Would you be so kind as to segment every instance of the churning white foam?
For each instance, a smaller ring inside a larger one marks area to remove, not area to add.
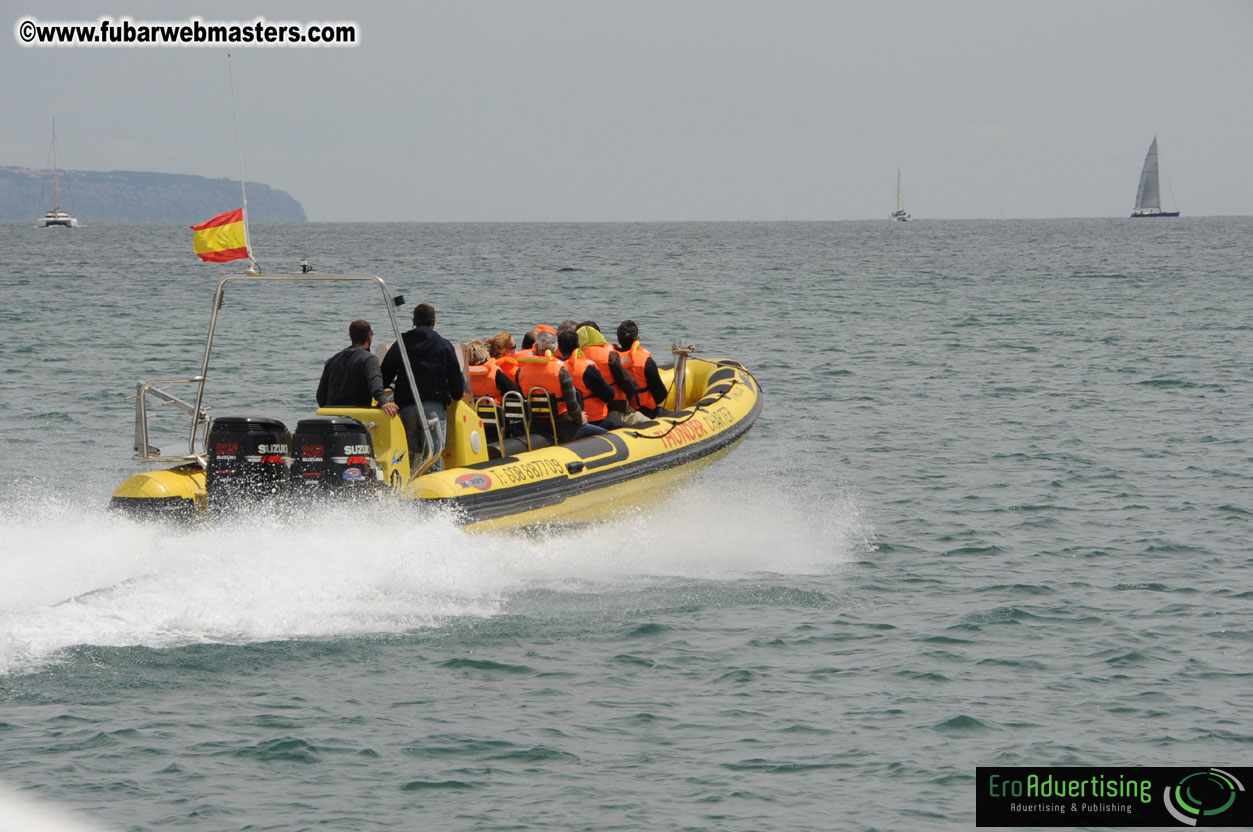
[[[694,487],[655,508],[627,513],[614,521],[575,529],[518,535],[464,532],[450,520],[403,505],[329,505],[280,514],[261,512],[189,527],[141,523],[91,507],[35,498],[0,504],[0,675],[40,667],[62,649],[76,645],[165,647],[201,642],[239,642],[407,631],[463,616],[493,616],[513,592],[571,581],[616,588],[656,576],[731,580],[758,573],[807,574],[829,571],[865,544],[866,528],[854,499],[837,499],[811,505],[775,492],[763,498]]]

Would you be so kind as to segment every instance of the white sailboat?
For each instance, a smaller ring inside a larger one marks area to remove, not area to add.
[[[55,133],[55,120],[54,118],[51,149],[54,191],[54,204],[53,209],[45,213],[41,221],[42,227],[58,226],[63,227],[77,227],[78,223],[75,217],[60,208],[59,203],[59,194],[57,161],[58,151]]]
[[[896,204],[896,209],[890,216],[891,220],[902,222],[908,222],[912,220],[911,215],[904,209],[903,190],[900,170],[898,167],[897,197]]]
[[[1143,217],[1180,217],[1180,211],[1169,212],[1161,210],[1157,140],[1155,136],[1146,155],[1140,178],[1135,207],[1130,216],[1134,218]]]

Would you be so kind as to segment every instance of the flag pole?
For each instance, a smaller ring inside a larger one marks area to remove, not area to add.
[[[260,270],[253,253],[250,234],[248,232],[248,217],[243,159],[239,123],[230,53],[228,51],[228,75],[230,79],[230,83],[232,98],[232,106],[234,117],[241,182],[242,211],[244,228],[245,244],[250,262],[249,274],[261,274]]]

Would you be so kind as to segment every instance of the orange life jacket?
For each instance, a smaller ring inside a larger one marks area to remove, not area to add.
[[[636,340],[627,351],[615,350],[620,356],[623,369],[633,378],[637,387],[637,407],[651,409],[656,408],[657,404],[649,389],[645,376],[645,367],[648,360],[653,356]]]
[[[560,375],[564,365],[560,359],[553,357],[550,352],[543,356],[528,354],[523,355],[518,358],[519,365],[516,380],[524,395],[528,398],[533,388],[540,387],[550,394],[555,401],[557,415],[564,414],[567,409],[564,401]]]
[[[590,423],[599,421],[609,416],[608,404],[600,398],[594,395],[585,385],[583,375],[588,368],[595,365],[580,350],[576,350],[565,362],[572,375],[574,386],[581,395],[583,408]]]
[[[595,365],[608,384],[613,388],[615,395],[614,401],[626,401],[626,395],[614,379],[610,367],[609,357],[613,349],[607,344],[598,344],[580,348],[583,355]]]
[[[506,373],[507,377],[511,379],[515,379],[518,368],[518,359],[516,355],[502,355],[494,359],[499,369]]]
[[[485,396],[491,397],[497,404],[501,404],[502,396],[496,383],[496,374],[500,369],[495,360],[489,358],[485,364],[469,366],[472,394],[475,400]]]

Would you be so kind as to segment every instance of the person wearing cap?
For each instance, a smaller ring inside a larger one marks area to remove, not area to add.
[[[370,350],[373,337],[372,327],[367,320],[359,319],[349,324],[350,345],[326,361],[316,394],[316,399],[319,407],[373,407],[376,401],[388,416],[397,416],[398,407],[384,387],[379,360]]]

